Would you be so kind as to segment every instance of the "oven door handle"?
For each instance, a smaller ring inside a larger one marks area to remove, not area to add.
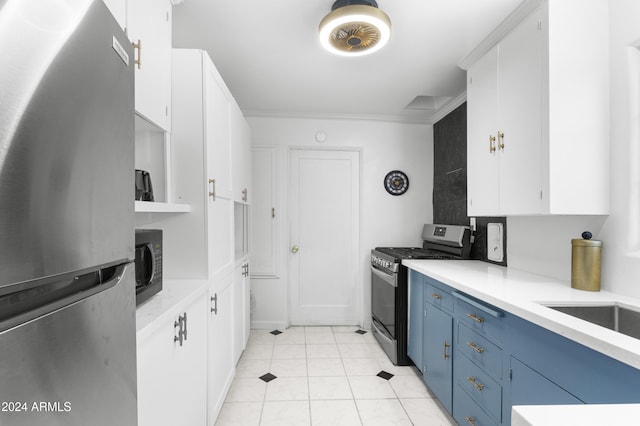
[[[371,265],[371,269],[372,273],[380,278],[390,285],[394,287],[397,287],[397,274],[394,274],[390,275],[382,271],[375,267],[376,266]]]

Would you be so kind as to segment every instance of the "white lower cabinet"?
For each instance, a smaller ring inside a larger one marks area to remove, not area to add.
[[[138,426],[177,425],[204,425],[207,417],[206,396],[207,381],[203,373],[207,367],[207,320],[205,295],[203,294],[190,302],[178,307],[176,314],[158,325],[156,331],[137,341],[138,417]]]
[[[208,399],[208,425],[214,425],[234,376],[236,362],[232,358],[232,306],[233,276],[229,275],[228,279],[222,281],[219,286],[212,286],[209,291],[208,326]]]
[[[233,346],[232,357],[234,365],[238,362],[247,343],[249,335],[250,324],[249,315],[249,264],[247,260],[237,265],[234,273],[233,294],[233,337],[232,342]]]

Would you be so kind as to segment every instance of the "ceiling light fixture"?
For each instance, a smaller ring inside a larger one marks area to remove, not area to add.
[[[319,26],[319,36],[322,46],[329,51],[336,54],[346,56],[360,56],[370,54],[382,48],[389,41],[391,23],[389,17],[379,9],[375,0],[336,0],[330,13],[324,17]]]

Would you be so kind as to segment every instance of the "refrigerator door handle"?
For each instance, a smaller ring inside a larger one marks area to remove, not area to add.
[[[0,332],[4,331],[55,311],[107,290],[120,282],[124,275],[125,268],[130,264],[121,264],[112,267],[94,271],[80,275],[47,282],[30,288],[5,294],[0,297]]]

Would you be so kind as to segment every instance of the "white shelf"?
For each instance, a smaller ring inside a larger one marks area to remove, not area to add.
[[[187,204],[168,203],[160,202],[135,201],[135,212],[148,212],[171,213],[186,213],[191,211],[191,206]]]

